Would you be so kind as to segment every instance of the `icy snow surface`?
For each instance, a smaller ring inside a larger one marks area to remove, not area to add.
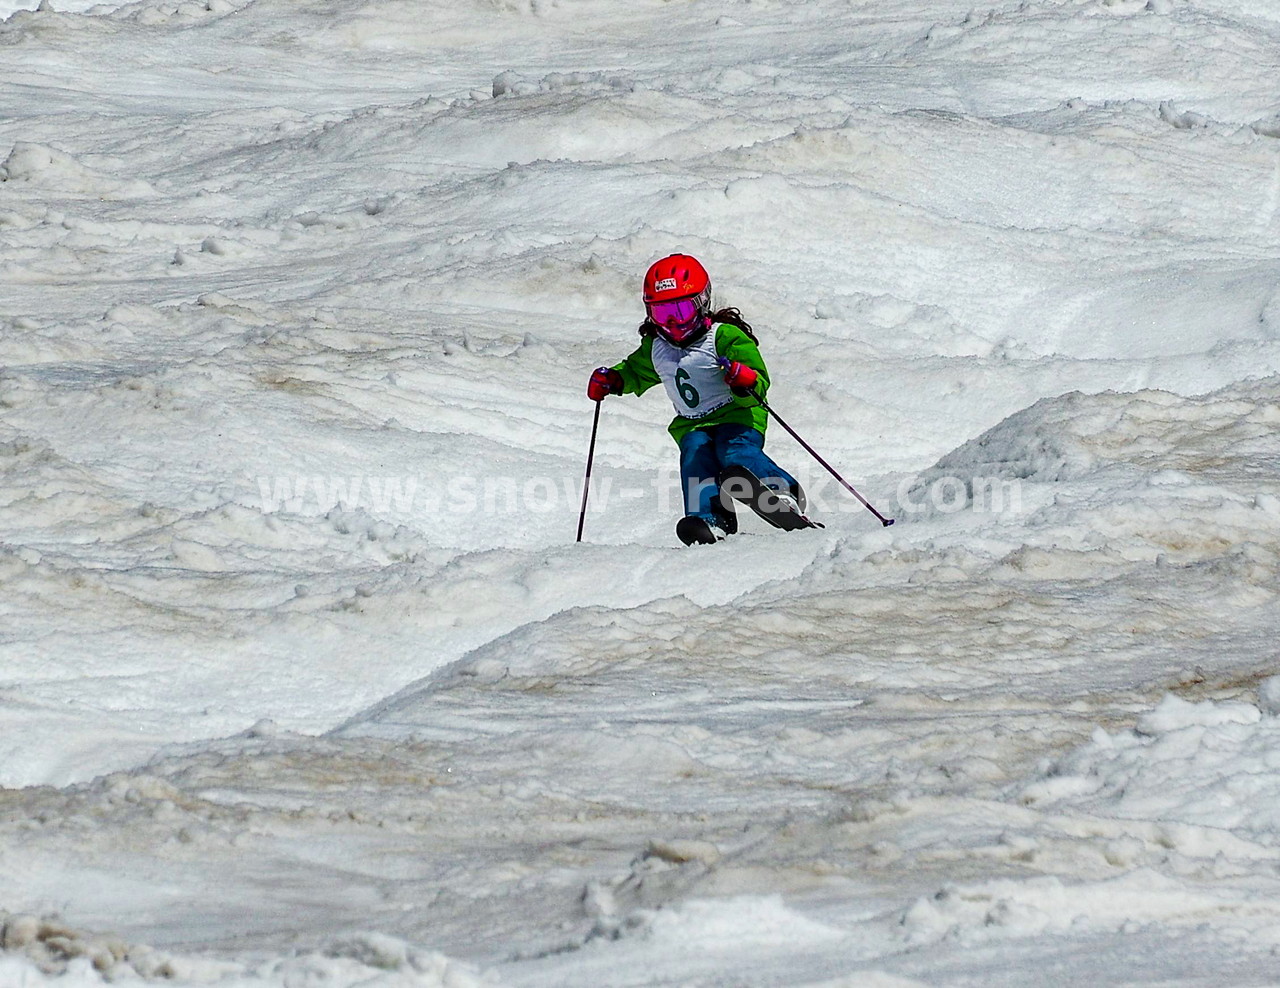
[[[0,843],[0,987],[154,983],[254,988],[431,986],[1275,984],[1280,928],[1280,11],[1274,0],[449,0],[143,0],[122,4],[0,2]],[[585,376],[635,345],[640,274],[674,249],[693,251],[758,329],[775,378],[774,407],[898,524],[884,530],[775,426],[768,448],[806,482],[825,530],[777,534],[750,517],[730,542],[689,550],[676,543],[668,405],[659,393],[604,404],[585,543],[573,544],[591,417]]]

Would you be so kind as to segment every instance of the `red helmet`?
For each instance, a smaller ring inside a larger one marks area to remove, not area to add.
[[[683,254],[673,254],[651,265],[644,279],[643,296],[650,321],[668,341],[678,346],[684,346],[699,338],[710,327],[711,287],[709,277],[701,263],[691,256]]]
[[[710,281],[706,270],[697,259],[685,254],[672,254],[651,265],[644,279],[643,298],[646,304],[694,297],[710,290]]]

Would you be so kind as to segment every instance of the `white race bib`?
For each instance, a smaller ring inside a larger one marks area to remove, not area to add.
[[[655,336],[652,348],[653,364],[679,416],[692,419],[701,418],[734,401],[734,395],[723,377],[715,345],[716,328],[712,327],[696,344],[683,348],[675,347],[659,336]]]

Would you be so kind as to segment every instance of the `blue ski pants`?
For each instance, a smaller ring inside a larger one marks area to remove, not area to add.
[[[709,522],[716,522],[720,506],[717,478],[721,470],[733,466],[744,467],[770,487],[777,490],[785,490],[798,486],[796,480],[763,452],[764,435],[755,428],[740,424],[730,423],[691,430],[680,442],[680,467],[686,514],[698,516]]]

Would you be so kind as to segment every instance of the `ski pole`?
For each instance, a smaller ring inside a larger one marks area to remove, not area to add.
[[[885,517],[850,484],[821,456],[784,421],[771,407],[756,389],[752,388],[751,393],[770,416],[777,420],[780,425],[867,509],[881,522],[882,526],[887,527],[894,524],[894,519]]]
[[[602,402],[596,401],[584,482],[580,515],[576,541],[580,543],[582,539],[588,500],[588,494],[591,477],[595,446]]]

